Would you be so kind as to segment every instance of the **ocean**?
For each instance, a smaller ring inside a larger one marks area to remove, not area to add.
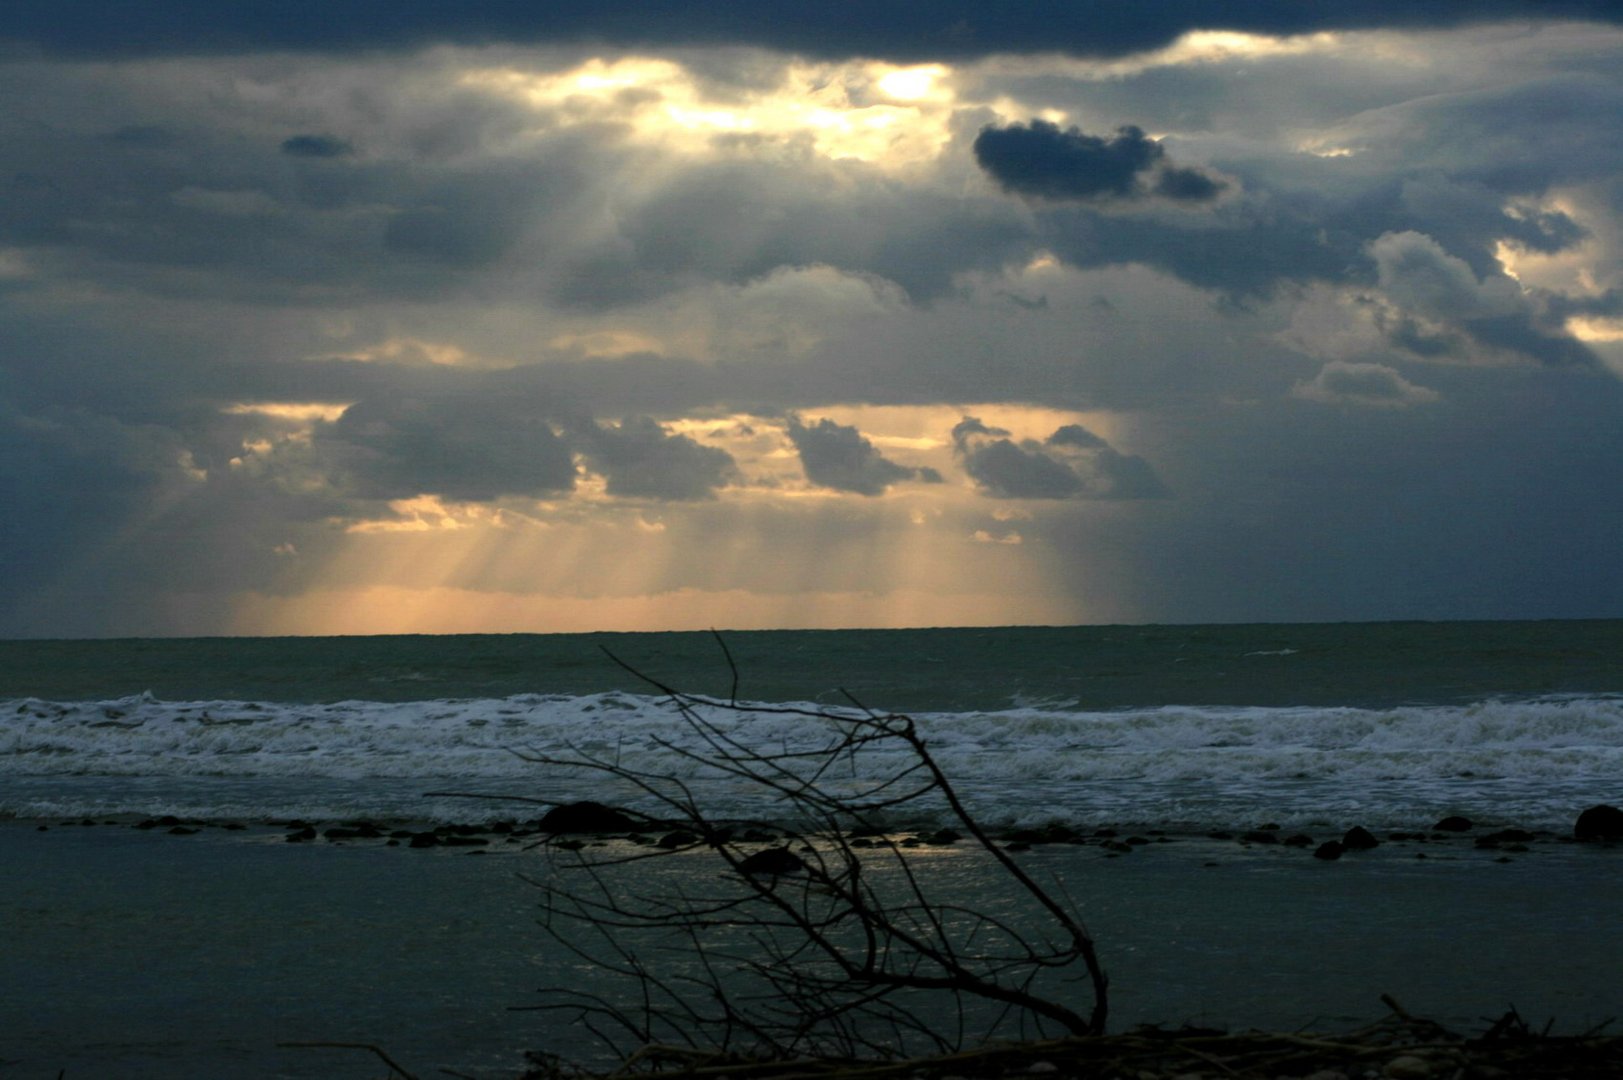
[[[1623,898],[1618,849],[1561,842],[1584,806],[1623,802],[1623,621],[962,629],[664,634],[0,642],[0,1077],[378,1077],[385,1068],[366,1051],[283,1045],[320,1041],[377,1044],[417,1073],[512,1079],[527,1047],[590,1059],[588,1041],[557,1014],[518,1011],[559,985],[616,993],[604,973],[559,950],[536,926],[544,855],[521,842],[420,850],[357,838],[287,843],[290,818],[326,827],[363,818],[416,829],[540,813],[540,803],[588,798],[651,810],[647,795],[594,772],[533,761],[585,755],[682,780],[715,816],[788,823],[782,799],[714,774],[692,756],[704,748],[658,686],[740,703],[713,714],[740,746],[787,755],[824,748],[846,709],[907,713],[975,815],[992,828],[1068,827],[1140,840],[1139,846],[1039,845],[1019,856],[1028,870],[1078,905],[1112,978],[1113,1028],[1150,1023],[1342,1031],[1380,1017],[1386,992],[1414,1011],[1470,1030],[1513,1005],[1532,1021],[1580,1031],[1622,1011],[1623,938],[1611,926]],[[970,906],[1003,902],[986,860],[962,845],[918,848],[921,878]],[[1327,863],[1304,848],[1240,841],[1264,824],[1324,841],[1362,824],[1383,844]],[[713,880],[714,866],[685,856],[644,887],[676,893]],[[1538,834],[1529,844],[1479,847],[1473,837],[1512,826]],[[1476,830],[1452,839],[1424,832],[1445,814],[1471,817]],[[897,831],[942,825],[942,810],[908,808]],[[882,759],[850,768],[853,784],[895,765]],[[137,828],[169,814],[181,825]]]
[[[1586,804],[1623,798],[1623,621],[737,632],[711,633],[0,642],[0,817],[25,819],[126,814],[263,818],[403,817],[453,821],[487,812],[468,801],[425,797],[442,790],[568,801],[586,796],[601,779],[539,768],[525,758],[591,751],[649,770],[693,771],[671,752],[695,747],[660,691],[621,664],[676,690],[725,698],[751,703],[911,714],[946,771],[990,824],[1027,825],[1058,817],[1075,823],[1183,829],[1343,823],[1414,829],[1453,813],[1533,827],[1564,828]],[[748,745],[813,748],[829,737],[827,728],[803,717],[742,712],[726,721]],[[771,817],[748,793],[722,787],[708,794],[722,815]]]

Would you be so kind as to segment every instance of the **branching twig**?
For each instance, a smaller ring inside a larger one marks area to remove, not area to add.
[[[678,763],[753,786],[785,807],[774,873],[758,871],[759,845],[744,844],[733,826],[707,814],[689,783],[671,771],[640,767],[578,749],[564,755],[521,755],[540,764],[590,770],[638,792],[656,807],[653,819],[698,839],[654,852],[611,847],[553,852],[553,873],[538,879],[544,928],[572,955],[628,982],[633,991],[623,1003],[577,989],[558,991],[540,1008],[570,1012],[618,1053],[624,1072],[654,1069],[670,1056],[644,1048],[677,1044],[695,1051],[777,1061],[868,1059],[954,1052],[1014,1025],[1022,1035],[1100,1035],[1107,1016],[1107,983],[1091,938],[1071,905],[1042,887],[996,844],[968,811],[909,717],[873,711],[852,698],[856,711],[738,704],[738,666],[717,634],[733,683],[728,701],[688,694],[642,673],[610,652],[610,659],[657,690],[671,705],[690,738],[652,740]],[[1033,928],[935,896],[907,849],[886,834],[885,824],[899,812],[926,806],[945,811],[1044,925]],[[720,875],[691,895],[650,895],[630,864],[687,852],[707,848]],[[754,714],[800,717],[830,732],[821,748],[768,751],[752,746],[747,729]],[[1085,1011],[1046,995],[1037,986],[1038,974],[1077,965],[1085,970],[1094,999]],[[876,752],[887,767],[863,779],[855,762]],[[664,971],[649,958],[679,952],[688,970]]]

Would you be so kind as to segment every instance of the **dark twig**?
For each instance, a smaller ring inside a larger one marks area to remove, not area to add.
[[[759,1061],[848,1061],[954,1052],[997,1033],[1099,1035],[1105,1029],[1107,984],[1090,937],[1071,905],[1039,885],[975,822],[909,717],[876,712],[850,697],[856,711],[738,704],[738,665],[717,634],[733,682],[726,702],[682,692],[608,653],[609,659],[662,694],[691,738],[651,740],[683,768],[683,776],[579,750],[562,755],[520,755],[541,764],[594,771],[650,800],[661,823],[689,831],[699,839],[657,851],[604,848],[553,852],[552,875],[531,879],[540,889],[543,926],[566,951],[588,964],[627,980],[630,997],[616,1001],[578,988],[554,992],[540,1008],[570,1013],[619,1054],[622,1073],[663,1068],[673,1062],[648,1047],[672,1045]],[[944,809],[1043,924],[1035,929],[934,896],[909,851],[884,832],[897,812]],[[730,824],[708,816],[685,777],[688,768],[753,786],[785,807],[778,870],[758,872],[759,845],[744,844]],[[708,849],[720,874],[689,895],[643,895],[628,864]],[[803,718],[830,733],[820,748],[770,751],[750,745],[748,725],[755,714]],[[1037,987],[1038,974],[1082,965],[1092,988],[1092,1009],[1081,1013]],[[651,960],[678,948],[686,968],[667,973]],[[861,774],[856,761],[872,750],[886,766],[873,775]]]

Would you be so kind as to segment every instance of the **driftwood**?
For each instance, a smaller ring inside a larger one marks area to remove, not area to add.
[[[1530,1028],[1513,1008],[1476,1037],[1459,1036],[1432,1021],[1411,1016],[1388,997],[1383,998],[1395,1015],[1361,1030],[1335,1035],[1145,1028],[1121,1034],[987,1045],[950,1054],[891,1062],[819,1059],[760,1061],[723,1055],[701,1056],[686,1048],[649,1047],[642,1058],[607,1076],[621,1079],[657,1065],[665,1076],[712,1080],[991,1080],[1053,1076],[1090,1080],[1280,1080],[1310,1076],[1327,1080],[1359,1080],[1364,1077],[1461,1080],[1611,1080],[1623,1074],[1623,1037],[1603,1035],[1599,1029],[1568,1037]],[[523,1080],[560,1080],[569,1075],[555,1060],[537,1064]]]
[[[898,1059],[955,1053],[1000,1037],[1086,1036],[1103,1034],[1108,1013],[1107,981],[1090,936],[1073,906],[1037,883],[970,815],[909,717],[866,710],[745,706],[737,700],[737,669],[728,701],[687,694],[621,664],[664,694],[686,732],[683,741],[659,741],[673,760],[768,794],[784,809],[770,822],[717,821],[675,772],[650,771],[585,751],[528,757],[541,765],[584,768],[640,795],[669,830],[660,847],[551,843],[547,874],[530,878],[540,889],[543,924],[561,948],[596,971],[621,977],[622,996],[576,988],[554,989],[537,1009],[560,1013],[594,1035],[627,1073],[730,1068],[739,1061],[784,1063]],[[899,817],[924,813],[953,822],[934,839],[974,846],[1001,876],[1000,897],[1023,908],[1019,920],[979,911],[936,893],[917,864],[921,854],[890,831]],[[744,733],[752,715],[796,716],[828,734],[815,750],[766,751],[750,745]],[[649,861],[670,858],[707,858],[714,875],[682,875],[690,891],[676,896],[649,885]],[[897,763],[876,775],[856,768],[874,758]]]

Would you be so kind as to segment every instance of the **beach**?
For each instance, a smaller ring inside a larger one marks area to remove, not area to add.
[[[0,1021],[8,1076],[211,1077],[229,1074],[272,1077],[375,1076],[380,1067],[364,1053],[277,1046],[288,1041],[375,1043],[423,1076],[441,1067],[491,1079],[518,1075],[526,1048],[591,1060],[598,1049],[552,1014],[511,1011],[541,1001],[538,990],[576,984],[582,974],[537,927],[536,890],[517,875],[545,873],[545,856],[518,844],[424,850],[363,840],[288,843],[280,827],[203,828],[190,836],[120,825],[13,824],[0,829],[0,845],[14,883],[1,902],[10,944],[0,955]],[[1118,856],[1098,844],[1038,845],[1018,857],[1040,880],[1058,884],[1085,916],[1111,978],[1113,1030],[1149,1023],[1234,1029],[1344,1031],[1383,1016],[1380,995],[1391,994],[1416,1013],[1471,1031],[1513,1006],[1537,1025],[1553,1019],[1566,1034],[1587,1029],[1618,1013],[1623,941],[1609,927],[1623,895],[1622,851],[1546,840],[1512,856],[1476,847],[1469,839],[1387,843],[1328,864],[1301,850],[1196,837],[1167,837]],[[929,851],[919,865],[959,900],[997,902],[983,858],[955,845]],[[695,858],[661,871],[703,882],[718,866]]]

